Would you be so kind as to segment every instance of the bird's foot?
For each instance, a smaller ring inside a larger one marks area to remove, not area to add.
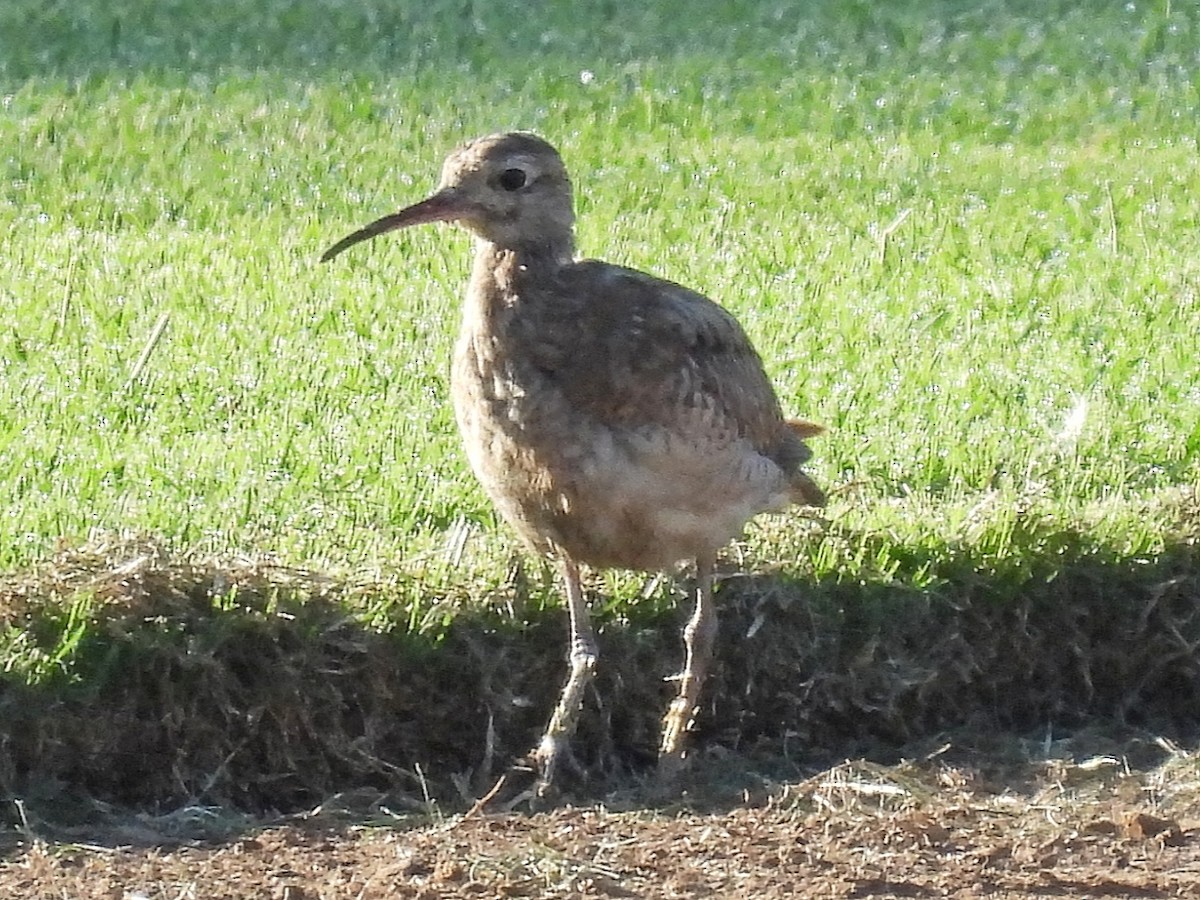
[[[578,771],[579,767],[571,752],[568,740],[564,734],[552,735],[547,733],[530,755],[538,776],[533,790],[539,801],[550,803],[558,796],[558,790],[556,781],[561,763],[565,763],[571,768]]]
[[[483,796],[478,799],[467,813],[468,817],[487,811],[508,813],[526,807],[530,812],[545,808],[553,802],[554,797],[551,787],[545,780],[544,774],[536,760],[534,751],[514,763]]]
[[[679,780],[688,767],[687,746],[687,736],[692,723],[695,711],[694,701],[689,693],[675,698],[663,720],[662,734],[654,780],[654,792],[657,797],[664,798],[677,792]]]
[[[565,738],[545,735],[536,748],[515,762],[510,768],[483,797],[478,799],[466,815],[471,816],[487,810],[509,812],[523,807],[533,812],[555,806],[560,796],[554,779],[560,762],[564,760],[577,768]]]
[[[687,734],[692,724],[695,711],[695,695],[697,691],[686,687],[672,702],[662,722],[662,734],[659,751],[660,767],[665,759],[673,759],[681,763],[683,758]]]

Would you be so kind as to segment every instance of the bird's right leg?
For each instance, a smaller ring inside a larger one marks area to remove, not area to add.
[[[701,691],[713,653],[718,624],[712,594],[715,559],[712,554],[704,554],[697,558],[697,581],[695,610],[684,631],[686,654],[684,670],[679,677],[680,688],[664,719],[658,766],[658,779],[664,785],[672,783],[683,768],[685,749],[685,736],[690,727],[698,705]]]
[[[582,588],[578,565],[567,558],[562,562],[570,624],[570,649],[569,656],[570,672],[558,703],[534,756],[539,772],[536,794],[543,797],[551,785],[559,759],[576,728],[585,692],[592,680],[598,659],[598,648]]]

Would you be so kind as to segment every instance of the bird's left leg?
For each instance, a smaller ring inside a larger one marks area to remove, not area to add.
[[[695,610],[683,633],[686,651],[685,667],[679,677],[680,688],[664,719],[658,769],[660,780],[668,781],[676,776],[682,765],[684,754],[684,739],[698,705],[700,693],[712,656],[718,624],[712,596],[713,574],[715,559],[713,554],[705,554],[697,557],[697,582]]]
[[[558,762],[576,728],[585,692],[593,677],[598,658],[598,648],[581,585],[579,567],[573,560],[566,559],[562,562],[570,624],[569,676],[546,730],[534,755],[539,775],[536,791],[538,796],[544,796],[551,786]]]

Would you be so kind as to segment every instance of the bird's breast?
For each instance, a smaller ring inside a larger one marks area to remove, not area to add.
[[[506,521],[530,544],[542,552],[550,552],[561,542],[557,522],[574,514],[578,507],[574,486],[603,451],[603,440],[575,414],[547,375],[509,352],[492,336],[463,333],[456,349],[451,381],[453,405],[470,466]]]

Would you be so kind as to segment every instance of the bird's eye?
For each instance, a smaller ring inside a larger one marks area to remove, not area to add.
[[[527,176],[525,171],[519,168],[510,168],[501,172],[498,181],[499,185],[506,191],[515,191],[525,186],[527,180]]]

